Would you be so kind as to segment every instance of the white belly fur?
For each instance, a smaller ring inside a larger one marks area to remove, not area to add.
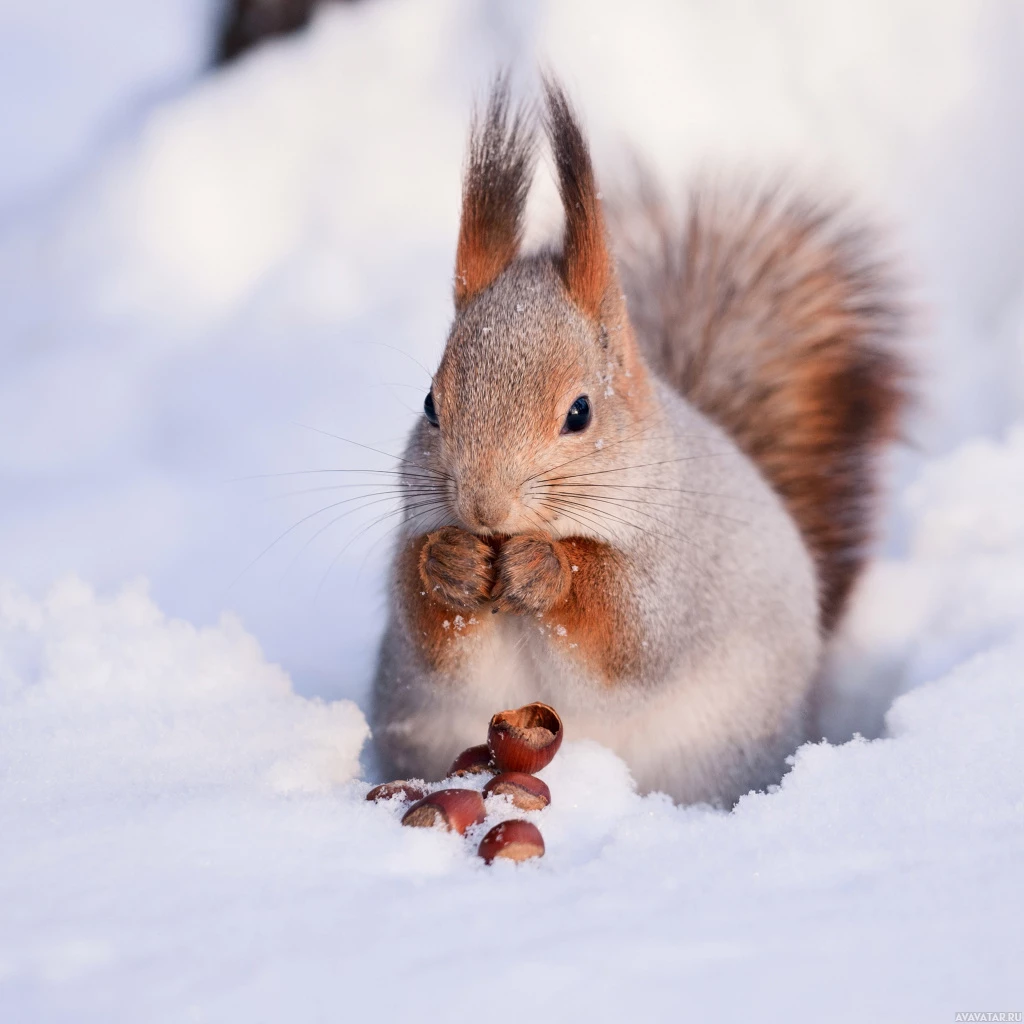
[[[776,781],[784,767],[784,759],[805,736],[804,712],[813,674],[813,657],[782,667],[760,644],[737,637],[707,658],[652,690],[606,688],[585,677],[559,654],[557,666],[549,646],[529,633],[535,624],[502,616],[476,654],[473,674],[452,692],[435,691],[431,706],[408,722],[433,751],[430,761],[443,768],[459,750],[485,741],[487,724],[496,711],[538,700],[552,704],[564,719],[566,741],[588,737],[610,748],[627,762],[641,792],[663,791],[680,802],[731,801],[748,791]],[[785,671],[788,685],[781,693],[775,680]],[[794,678],[807,680],[802,690],[792,688]]]

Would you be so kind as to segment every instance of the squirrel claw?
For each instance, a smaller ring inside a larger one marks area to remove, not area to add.
[[[491,592],[491,597],[496,609],[521,614],[548,611],[564,600],[571,584],[571,567],[567,556],[558,543],[543,535],[515,535],[504,541],[496,562],[497,578]]]
[[[419,561],[419,573],[431,598],[443,605],[460,610],[473,611],[486,602],[493,586],[495,577],[493,548],[478,537],[456,527],[446,527],[428,535],[421,549]]]

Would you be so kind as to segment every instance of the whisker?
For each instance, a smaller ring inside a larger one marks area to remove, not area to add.
[[[433,374],[423,364],[413,356],[396,346],[387,343],[371,341],[367,343],[377,347],[382,347],[387,348],[409,359],[422,369],[422,370],[432,382]]]
[[[691,570],[707,579],[712,579],[713,575],[708,570],[689,559],[682,550],[677,550],[678,554]],[[575,516],[583,514],[577,507],[576,515],[568,513],[564,508],[547,505],[558,514],[563,515],[581,525],[585,525]],[[677,541],[681,540],[703,550],[703,547],[684,535],[672,537],[662,537],[670,541]],[[663,536],[646,530],[634,524],[628,524],[648,535]],[[607,516],[607,513],[602,512],[598,514]],[[600,528],[599,522],[596,528]]]
[[[593,524],[588,525],[574,515],[566,511],[558,509],[551,505],[541,502],[537,502],[541,506],[548,509],[557,515],[562,515],[574,522],[585,530],[595,528]]]
[[[657,517],[638,509],[633,510],[668,530],[673,531],[668,535],[658,534],[653,531],[647,530],[635,523],[611,513],[604,509],[595,509],[583,503],[567,501],[564,503],[578,509],[587,508],[593,515],[600,516],[619,522],[653,536],[661,536],[665,539],[681,540],[704,551],[704,547],[685,534],[680,533],[674,529],[673,524],[668,523]],[[556,494],[548,494],[548,500],[558,502],[564,502],[562,498]]]
[[[424,525],[417,523],[413,528],[424,533],[429,533],[451,523],[451,513],[446,501],[436,510],[440,513],[430,524]],[[429,514],[431,510],[427,509],[410,518],[409,522],[413,523],[417,520]]]
[[[344,442],[387,457],[397,459],[405,464],[414,466],[432,475],[447,480],[446,474],[442,473],[420,463],[382,450],[309,425],[295,422],[295,426]]]
[[[234,483],[265,479],[305,475],[343,473],[353,473],[394,476],[400,478],[410,477],[414,479],[418,478],[416,474],[410,474],[407,470],[383,469],[357,469],[353,468],[337,469],[331,468],[280,472],[276,473],[254,474],[228,479],[226,483]],[[425,475],[421,479],[433,479],[433,477]]]
[[[268,497],[265,501],[274,501],[309,494],[335,491],[343,489],[363,488],[375,485],[371,483],[352,484],[343,484],[297,490],[286,492]],[[414,487],[406,484],[398,483],[387,485],[387,489],[378,490],[367,496],[391,493],[397,496],[406,495],[416,495],[420,493],[442,493],[442,488],[435,486],[418,486]]]
[[[282,580],[287,576],[301,556],[317,538],[334,525],[351,514],[362,511],[374,505],[393,500],[400,496],[389,495],[387,496],[367,501],[334,517],[314,532],[304,543],[295,555],[285,572]],[[407,506],[403,505],[396,511],[400,511]],[[344,503],[339,501],[334,507]],[[347,499],[350,501],[359,499]]]
[[[668,502],[658,502],[642,499],[632,499],[624,501],[597,495],[580,494],[573,492],[568,492],[558,489],[555,493],[588,501],[594,501],[613,504],[619,507],[632,510],[636,504],[640,504],[674,509],[720,519],[746,526],[750,526],[749,522],[719,513]],[[637,507],[635,511],[641,514],[647,514]]]
[[[604,444],[600,447],[595,447],[590,451],[542,471],[529,478],[525,482],[529,482],[535,479],[543,473],[556,470],[585,459],[594,458],[602,456],[612,449],[620,445],[631,443],[660,442],[669,442],[677,440],[677,436],[660,437],[638,436],[634,435],[626,438]]]
[[[600,533],[603,529],[601,514],[589,509],[584,510],[584,506],[571,505],[576,511],[569,514],[567,505],[560,503],[556,505],[548,504],[543,505],[557,515],[563,515],[587,529],[594,530]],[[635,527],[635,523],[630,525],[636,528],[638,532],[650,534],[650,531],[646,531],[641,527]]]
[[[329,575],[333,568],[351,545],[368,531],[392,516],[404,512],[405,508],[399,508],[383,514],[361,530],[342,547],[329,564],[318,585],[314,595],[314,604]],[[402,524],[396,524],[396,528]]]
[[[344,499],[319,509],[304,516],[281,533],[244,567],[232,581],[227,588],[229,592],[248,571],[273,548],[303,524],[321,514],[348,502],[354,499]]]
[[[387,538],[393,530],[398,528],[401,524],[397,524],[394,528],[388,530],[370,544],[357,571],[357,579],[361,576],[371,553],[375,547]],[[422,514],[417,512],[414,517]],[[443,503],[446,504],[446,499]],[[431,532],[430,530],[425,532]]]
[[[652,536],[663,536],[647,529],[640,525],[601,509],[595,509],[583,503],[569,501],[556,496],[549,496],[549,500],[575,508],[579,510],[584,509],[594,516],[613,520],[629,527]],[[669,526],[651,516],[647,516],[663,526]]]
[[[618,467],[561,477],[547,478],[549,482],[558,482],[596,475],[601,475],[614,472],[626,472],[631,470],[647,468],[696,460],[703,458],[719,457],[732,454],[732,452],[717,452],[690,456],[644,464],[640,464],[622,467]]]
[[[726,494],[719,492],[710,492],[696,489],[625,483],[601,483],[585,482],[583,483],[575,483],[571,486],[591,488],[608,488],[642,490],[650,490],[710,497],[762,505],[767,503],[758,499]],[[564,479],[575,479],[568,477]]]
[[[370,386],[375,387],[400,387],[417,390],[419,393],[424,394],[422,386],[418,385],[413,385],[402,382],[390,382],[384,381]]]
[[[532,511],[524,504],[521,509],[538,528],[538,532],[543,533],[545,532],[544,527],[544,522],[539,516],[535,516]]]
[[[652,413],[642,419],[640,429],[625,438],[609,442],[593,450],[541,471],[523,481],[525,485],[544,473],[548,473],[586,458],[595,457],[601,453],[625,443],[649,441],[653,442],[664,441],[675,441],[680,439],[714,441],[720,439],[704,434],[675,434],[665,437],[649,437],[643,436],[647,423],[656,414]]]
[[[656,440],[641,437],[646,427],[641,427],[641,429],[625,438],[617,440],[590,451],[549,468],[541,471],[524,481],[524,485],[544,473],[553,471],[585,458],[592,457],[598,453],[634,440]],[[654,414],[652,413],[641,422],[645,423]],[[673,440],[668,438],[663,440]]]

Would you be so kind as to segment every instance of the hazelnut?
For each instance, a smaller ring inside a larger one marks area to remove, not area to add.
[[[557,713],[547,704],[535,702],[515,710],[502,711],[492,717],[488,733],[488,744],[496,765],[502,772],[522,772],[531,774],[544,768],[557,753],[563,738],[562,723]]]
[[[492,795],[507,795],[516,807],[526,811],[539,810],[549,805],[551,799],[549,787],[541,780],[532,775],[519,772],[507,772],[494,776],[483,789],[484,797]]]
[[[438,825],[463,835],[469,826],[482,822],[485,817],[485,809],[483,799],[480,793],[469,789],[453,788],[438,791],[428,795],[417,802],[406,812],[402,819],[402,825],[417,827],[432,827]]]
[[[398,796],[405,801],[416,801],[422,799],[425,795],[425,791],[422,787],[404,780],[398,780],[384,783],[373,787],[366,795],[366,800],[375,802],[389,799]]]
[[[544,855],[545,849],[544,842],[539,830],[530,822],[520,819],[516,819],[501,823],[490,830],[484,837],[479,846],[478,853],[488,864],[499,858],[520,861]]]
[[[493,765],[489,747],[485,744],[468,748],[458,755],[452,764],[448,772],[448,776],[482,773],[487,772],[493,774],[496,770]]]

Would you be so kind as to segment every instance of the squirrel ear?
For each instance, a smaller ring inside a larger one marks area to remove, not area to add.
[[[557,170],[559,189],[565,216],[565,221],[561,273],[569,294],[585,313],[600,320],[602,304],[611,280],[611,265],[604,223],[587,142],[562,88],[553,78],[544,78],[547,104],[547,129]]]
[[[456,258],[454,294],[456,308],[460,309],[477,294],[488,288],[517,255],[522,237],[524,211],[533,168],[534,140],[527,109],[519,105],[510,116],[510,91],[507,72],[494,80],[483,121],[475,114],[471,128],[469,150],[463,184],[462,211]]]

